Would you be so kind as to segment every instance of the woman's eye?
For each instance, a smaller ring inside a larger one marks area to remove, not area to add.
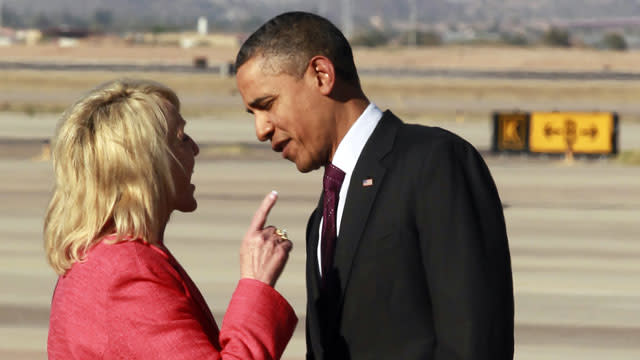
[[[185,132],[185,134],[183,134],[182,140],[186,142],[186,141],[190,140],[189,134],[188,136]]]

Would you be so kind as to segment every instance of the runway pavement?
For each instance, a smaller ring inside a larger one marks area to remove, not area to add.
[[[516,360],[568,359],[597,359],[640,360],[640,180],[640,167],[624,166],[608,160],[578,161],[569,167],[558,159],[487,155],[486,159],[493,174],[504,204],[513,264],[516,307]],[[175,214],[167,228],[166,241],[203,292],[217,319],[220,323],[238,277],[238,246],[250,218],[263,195],[273,189],[280,190],[281,196],[269,219],[269,223],[288,229],[295,248],[277,288],[293,305],[301,320],[283,359],[295,360],[304,359],[304,321],[305,301],[304,278],[304,230],[307,218],[321,190],[321,173],[299,174],[293,165],[280,159],[265,146],[257,146],[249,152],[223,148],[221,152],[203,151],[196,164],[194,176],[199,207],[193,214]],[[33,160],[40,150],[38,140],[54,131],[50,120],[35,119],[29,127],[0,113],[0,139],[37,139],[18,150],[20,142],[6,143],[0,147],[0,310],[0,359],[45,359],[49,304],[56,277],[46,263],[42,247],[42,223],[52,184],[51,162]],[[194,138],[213,144],[224,142],[254,142],[251,121],[241,122],[192,122]],[[442,125],[462,134],[480,149],[489,145],[489,125],[447,123]],[[629,139],[638,139],[640,131],[637,126],[627,135]]]

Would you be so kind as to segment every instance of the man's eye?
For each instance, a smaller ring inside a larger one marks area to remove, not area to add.
[[[270,100],[266,102],[261,106],[263,110],[269,110],[272,106],[274,101],[272,100]]]

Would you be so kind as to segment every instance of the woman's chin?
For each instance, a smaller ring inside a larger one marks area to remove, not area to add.
[[[198,205],[196,200],[194,198],[193,202],[182,212],[194,212],[197,208]]]
[[[178,206],[176,206],[175,210],[185,213],[187,213],[194,212],[197,208],[198,204],[195,198],[193,198],[188,201],[181,202]]]

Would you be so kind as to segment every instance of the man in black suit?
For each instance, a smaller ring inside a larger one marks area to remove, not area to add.
[[[513,358],[513,294],[510,258],[502,208],[495,185],[482,158],[472,146],[454,134],[438,128],[405,124],[389,111],[382,112],[368,100],[361,88],[350,46],[340,31],[324,18],[309,13],[291,12],[271,19],[250,36],[242,46],[236,60],[237,84],[248,112],[255,116],[256,135],[260,141],[270,141],[274,149],[304,172],[324,167],[325,175],[320,203],[310,217],[307,228],[307,358],[316,360],[359,359],[475,359],[500,360]]]

